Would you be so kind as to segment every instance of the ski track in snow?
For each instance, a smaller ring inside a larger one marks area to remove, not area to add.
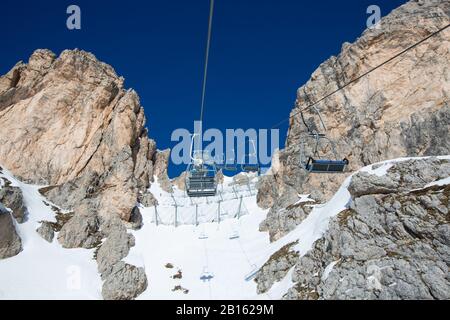
[[[218,196],[208,201],[197,199],[192,203],[176,188],[173,198],[161,189],[156,181],[152,184],[151,191],[159,201],[158,212],[159,225],[155,225],[155,209],[140,207],[144,223],[140,230],[130,232],[136,237],[136,245],[123,261],[145,268],[149,283],[148,289],[137,299],[280,299],[293,285],[292,280],[293,267],[281,281],[274,284],[267,294],[257,295],[255,281],[245,281],[246,276],[260,267],[277,251],[285,245],[298,241],[293,248],[302,256],[311,249],[315,241],[321,238],[328,228],[329,220],[348,207],[351,198],[347,188],[351,179],[350,175],[329,202],[319,205],[311,204],[314,208],[307,218],[291,232],[276,242],[270,243],[268,233],[260,232],[259,225],[266,217],[268,210],[261,210],[256,203],[256,191],[250,192],[244,184],[239,190],[238,196],[243,195],[241,217],[235,217],[240,200],[229,186],[232,179],[225,176],[221,206],[220,224],[218,222]],[[93,256],[93,250],[79,249],[63,249],[55,238],[50,245],[35,232],[41,220],[54,221],[54,213],[38,192],[39,186],[27,185],[15,179],[6,169],[0,177],[5,177],[22,190],[29,213],[27,222],[15,225],[23,243],[23,251],[17,256],[0,261],[0,299],[101,299],[101,282]],[[396,162],[405,161],[412,158],[402,158],[371,165],[360,170],[381,176]],[[205,272],[214,277],[209,281],[201,281],[200,276]],[[174,201],[178,205],[177,218],[178,226],[174,227],[175,217]],[[199,226],[195,226],[195,206],[197,202]],[[450,177],[429,185],[450,183]],[[299,203],[308,201],[308,196],[299,194]],[[172,278],[179,270],[183,273],[181,279]],[[187,295],[181,290],[174,290],[176,286],[188,290]],[[444,156],[439,159],[450,159],[450,156]],[[167,268],[169,262],[174,268]],[[239,238],[229,239],[238,234]],[[334,265],[329,265],[330,273]],[[208,239],[199,239],[206,235]]]

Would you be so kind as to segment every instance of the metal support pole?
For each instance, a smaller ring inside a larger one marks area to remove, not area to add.
[[[173,206],[175,207],[175,215],[174,219],[175,217],[174,221],[175,219],[174,224],[176,228],[177,226],[177,210],[178,206],[177,205]]]
[[[218,203],[218,221],[219,225],[221,221],[221,202],[223,201],[219,200]]]
[[[158,225],[158,218],[157,205],[154,206],[155,216],[155,223],[157,227]]]
[[[195,217],[195,225],[198,226],[198,204],[194,205],[196,206]]]
[[[247,184],[250,194],[250,196],[252,196],[252,192],[249,179],[247,179]]]
[[[241,194],[240,199],[238,210],[238,213],[237,216],[239,220],[241,214],[241,210],[243,197]]]
[[[238,199],[237,191],[236,190],[235,185],[232,185],[233,192],[235,196],[235,199]]]

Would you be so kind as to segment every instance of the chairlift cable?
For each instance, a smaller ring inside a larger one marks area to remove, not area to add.
[[[287,118],[281,121],[274,125],[271,129],[279,128],[283,124],[288,121],[295,116],[311,108],[352,84],[364,77],[380,68],[411,50],[415,48],[428,40],[433,37],[444,31],[450,27],[450,23],[444,27],[432,33],[426,37],[400,52],[371,69],[364,73],[358,76],[342,86],[337,88],[337,89],[309,105],[292,114]]]
[[[212,31],[212,27],[214,8],[214,0],[210,0],[210,7],[209,20],[208,27],[207,42],[205,56],[204,72],[203,79],[202,95],[201,102],[200,118],[200,122],[203,122],[204,109],[205,103],[206,88],[207,80],[208,67],[209,61],[209,56],[211,41]]]

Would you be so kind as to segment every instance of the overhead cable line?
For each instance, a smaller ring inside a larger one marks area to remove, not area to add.
[[[281,121],[274,125],[271,129],[277,128],[281,125],[288,121],[293,117],[311,108],[342,90],[364,77],[387,64],[392,61],[425,42],[431,38],[437,35],[445,30],[450,27],[450,23],[444,27],[432,33],[423,39],[400,52],[382,63],[362,74],[343,85],[332,92],[326,95],[320,99],[314,102],[294,113],[287,118]]]
[[[200,121],[201,122],[203,122],[204,109],[205,103],[206,88],[209,58],[209,54],[211,42],[212,28],[213,19],[214,7],[214,0],[211,0],[210,6],[210,10],[208,28],[207,41],[205,57],[204,73],[203,78],[202,96],[201,100]]]

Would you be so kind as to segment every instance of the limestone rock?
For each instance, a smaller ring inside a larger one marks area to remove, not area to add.
[[[383,18],[379,29],[368,29],[353,44],[344,44],[340,54],[332,57],[320,65],[305,85],[298,89],[296,103],[291,115],[285,149],[278,154],[277,168],[261,186],[258,202],[263,208],[277,206],[287,186],[300,194],[310,194],[316,200],[323,202],[330,199],[350,173],[364,166],[385,160],[405,157],[446,155],[450,153],[450,140],[447,135],[450,130],[450,106],[449,102],[450,82],[450,28],[423,43],[394,61],[352,84],[316,105],[327,127],[328,137],[336,142],[337,158],[349,158],[350,164],[347,174],[307,174],[300,166],[300,143],[305,140],[306,129],[299,111],[377,65],[450,23],[450,2],[442,0],[432,1],[411,0]],[[305,121],[310,128],[322,131],[318,116],[312,108],[303,112]],[[336,158],[329,145],[319,145],[319,151],[324,158]]]
[[[170,149],[168,149],[163,151],[159,151],[155,154],[155,158],[154,175],[157,178],[160,185],[163,190],[170,193],[173,193],[172,184],[168,177],[167,172],[168,163],[170,158]]]
[[[43,239],[50,243],[52,242],[54,237],[54,232],[51,223],[47,222],[48,221],[45,221],[41,222],[41,225],[36,231]]]
[[[145,207],[152,207],[158,204],[158,202],[154,195],[150,192],[144,192],[139,195],[138,201]]]
[[[12,211],[12,215],[19,224],[25,222],[27,214],[27,209],[24,204],[22,192],[19,187],[12,187],[9,183],[9,181],[5,180],[6,182],[4,187],[0,189],[0,202]]]
[[[184,191],[186,188],[186,176],[187,174],[185,170],[181,175],[177,177],[172,180],[172,184],[178,188],[179,189]]]
[[[115,232],[111,222],[121,218],[131,228],[139,228],[142,224],[142,218],[136,206],[140,197],[146,193],[150,203],[149,187],[154,176],[167,177],[168,152],[157,153],[156,143],[148,137],[144,112],[137,94],[134,90],[124,88],[124,78],[118,76],[112,67],[100,61],[91,53],[76,49],[64,51],[58,56],[48,50],[36,50],[26,63],[19,62],[5,75],[0,77],[0,162],[22,181],[46,186],[39,191],[61,210],[71,212],[67,214],[56,212],[57,223],[42,224],[38,231],[47,241],[52,237],[49,227],[58,234],[58,240],[64,248],[97,248],[104,239],[103,249],[99,248],[99,268],[109,273],[127,253],[133,241],[125,232]],[[127,277],[142,277],[140,269],[129,266],[119,271],[127,291],[140,292],[140,287],[130,288],[134,285],[142,286],[141,282],[128,281]],[[124,294],[125,298],[135,294]]]
[[[291,251],[292,246],[297,243],[292,243],[285,246],[276,253],[270,257],[270,259],[264,264],[256,275],[255,280],[257,283],[257,290],[259,294],[267,292],[274,283],[283,279],[289,270],[295,265],[298,258],[298,253],[294,251]]]
[[[27,182],[55,186],[54,192],[47,195],[50,199],[63,208],[74,208],[80,205],[79,200],[88,195],[98,200],[98,215],[116,215],[127,221],[135,205],[139,190],[146,190],[153,175],[153,160],[156,149],[155,143],[148,138],[145,127],[145,116],[136,92],[124,88],[123,79],[116,74],[112,67],[97,60],[94,55],[80,50],[64,50],[58,58],[49,50],[37,50],[30,58],[28,64],[18,64],[6,75],[0,78],[0,162],[18,177]]]
[[[113,267],[120,261],[128,255],[130,249],[134,244],[134,236],[128,234],[125,227],[121,221],[111,220],[107,224],[103,224],[102,229],[104,233],[107,233],[107,238],[100,247],[97,252],[97,257],[98,269],[102,276],[104,278],[111,274]]]
[[[0,259],[3,259],[15,256],[22,250],[22,243],[20,238],[16,231],[13,220],[11,215],[0,202]]]
[[[431,158],[422,160],[411,160],[395,164],[388,171],[384,180],[375,175],[361,174],[353,176],[357,181],[355,190],[362,190],[359,186],[361,175],[369,187],[376,184],[377,188],[365,188],[371,192],[353,193],[351,203],[348,208],[333,218],[323,238],[317,241],[308,253],[296,260],[292,280],[295,284],[283,298],[288,299],[446,299],[450,299],[450,281],[448,277],[448,269],[450,265],[450,225],[448,220],[450,192],[450,185],[426,185],[450,176],[449,161]],[[258,286],[267,290],[269,285],[279,278],[274,275],[287,267],[266,272]],[[287,253],[281,250],[275,255],[287,257]],[[396,190],[391,189],[393,180],[397,186]]]
[[[113,269],[110,275],[105,280],[102,290],[103,298],[107,300],[129,300],[133,299],[146,290],[148,284],[144,269],[120,262]]]
[[[80,211],[73,216],[68,222],[64,224],[58,235],[58,240],[64,248],[87,248],[87,249],[96,247],[102,239],[102,235],[99,231],[99,219],[94,213],[86,211]]]

